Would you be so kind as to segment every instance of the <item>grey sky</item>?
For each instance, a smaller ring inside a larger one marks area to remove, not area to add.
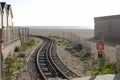
[[[120,7],[119,5],[120,1],[118,0],[2,0],[0,1],[4,1],[12,5],[12,8],[14,16],[14,25],[21,26],[86,26],[88,28],[93,28],[94,26],[94,17],[100,16],[113,15],[120,14]]]

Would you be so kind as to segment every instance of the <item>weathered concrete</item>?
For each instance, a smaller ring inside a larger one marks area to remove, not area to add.
[[[75,78],[71,80],[120,80],[120,74],[108,74],[104,75],[92,76],[81,78]]]
[[[116,46],[111,46],[107,44],[104,44],[104,50],[103,51],[105,56],[105,60],[112,62],[116,62],[116,52],[117,54],[116,50],[117,52],[116,48],[117,50]],[[98,42],[90,41],[86,41],[86,45],[88,45],[91,49],[91,53],[93,58],[96,59],[97,59],[98,53],[97,54],[96,43]]]
[[[109,40],[115,42],[120,42],[120,31],[119,33],[120,27],[120,15],[116,15],[112,16],[108,16],[102,17],[97,17],[93,20],[95,20],[95,24],[94,37],[96,38],[100,38],[100,33],[103,33],[104,35],[104,40],[109,41]]]
[[[20,46],[21,44],[19,39],[11,43],[9,43],[6,45],[5,46],[3,53],[3,58],[5,59],[9,54],[10,52],[12,54],[13,53],[16,46]]]
[[[120,46],[117,46],[117,48],[116,59],[117,63],[116,64],[116,71],[120,73]]]

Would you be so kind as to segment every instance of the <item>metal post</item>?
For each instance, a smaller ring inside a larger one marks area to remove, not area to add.
[[[29,27],[28,29],[28,42],[29,40]]]
[[[19,33],[19,37],[21,45],[24,45],[22,43],[22,39],[21,28],[18,28],[19,30],[18,29]]]
[[[2,46],[1,45],[3,42],[4,41],[0,39],[0,78],[3,79],[3,58],[2,51]]]
[[[120,73],[120,45],[116,47],[116,71]]]
[[[0,52],[0,79],[3,79],[3,57],[1,49]],[[1,36],[0,37],[0,44],[4,41],[2,40],[3,38],[3,17],[4,11],[2,11],[2,15],[1,20],[2,29],[0,31],[1,35],[0,33]],[[1,47],[1,46],[0,45],[0,47]]]
[[[101,53],[101,57],[99,57],[99,64],[100,70],[104,63],[104,52],[105,51],[101,50],[97,52]],[[100,32],[100,43],[102,43],[103,45],[104,40],[104,36],[103,32]]]

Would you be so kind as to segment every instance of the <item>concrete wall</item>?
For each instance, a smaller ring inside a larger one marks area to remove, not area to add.
[[[14,27],[13,26],[13,16],[12,9],[10,4],[6,4],[7,10],[7,18],[8,22],[7,20],[8,28]]]
[[[8,26],[11,27],[12,27],[12,15],[11,11],[9,11],[8,20]]]
[[[22,28],[18,29],[20,30],[20,36],[21,42],[22,44],[28,41],[29,41],[29,28]]]
[[[17,40],[12,42],[6,45],[5,46],[3,53],[4,60],[9,54],[10,52],[12,55],[16,46],[20,46],[21,44],[19,39]]]
[[[3,20],[3,24],[5,30],[7,26],[7,12],[5,8],[4,9]]]
[[[105,57],[106,61],[115,62],[116,62],[116,55],[117,51],[116,53],[117,49],[116,51],[117,48],[115,46],[111,46],[106,44],[104,46],[104,52],[103,50]],[[99,58],[97,57],[98,55],[96,47],[96,43],[98,42],[90,41],[86,41],[86,45],[88,45],[91,49],[91,53],[93,58],[95,59]]]
[[[101,31],[104,35],[104,39],[107,41],[108,40],[115,41],[119,41],[120,39],[120,30],[119,32],[120,28],[120,15],[116,15],[114,16],[110,16],[102,17],[98,17],[94,19],[95,21],[95,37],[101,38],[100,37],[100,36]]]

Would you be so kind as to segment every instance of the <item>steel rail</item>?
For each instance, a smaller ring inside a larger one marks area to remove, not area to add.
[[[59,58],[59,57],[56,53],[55,51],[52,51],[56,49],[55,46],[56,48],[54,41],[54,40],[44,37],[40,36],[42,37],[38,37],[42,39],[43,39],[44,43],[43,41],[43,45],[38,47],[38,51],[36,52],[37,56],[36,60],[36,64],[40,74],[40,78],[43,80],[48,80],[48,78],[53,78],[58,77],[63,78],[69,80],[72,78],[69,76],[68,75],[72,73],[67,73],[71,71],[67,70],[64,70],[67,69],[65,65],[62,65],[64,64],[60,62],[62,61],[58,61],[61,59],[56,59],[55,61],[55,58]],[[43,57],[39,55],[43,55],[44,53],[44,57]],[[65,72],[65,71],[69,71],[66,73]],[[61,68],[65,68],[65,69],[61,69]],[[60,65],[57,64],[61,63],[60,64]],[[48,70],[43,70],[46,69]],[[44,72],[47,71],[46,73]],[[44,63],[44,67],[43,65]],[[50,71],[50,75],[49,73]],[[47,74],[48,72],[48,76]],[[44,59],[41,59],[42,58]],[[44,62],[41,62],[42,61]]]
[[[40,64],[39,61],[39,54],[37,54],[37,65],[39,70],[41,74],[44,79],[44,80],[48,80],[47,79],[44,74],[39,64]],[[40,52],[47,42],[46,40],[39,50],[38,53]]]
[[[53,46],[51,46],[50,49],[50,55],[49,53],[50,57],[51,60],[54,65],[54,68],[55,66],[58,72],[59,70],[60,75],[61,75],[65,78],[69,80],[71,79],[67,76],[66,77],[66,73],[65,75],[64,73],[57,65],[53,59],[52,54],[52,50]],[[52,41],[52,45],[54,45],[53,39]]]
[[[49,49],[52,44],[50,43],[52,43],[51,40],[50,40],[47,38],[43,39],[45,40],[45,42],[42,47],[41,47],[37,53],[37,65],[40,72],[44,80],[47,80],[47,76],[45,76],[45,74],[42,69],[42,66],[40,66],[40,61],[39,63],[40,59],[39,61],[40,53],[41,52],[43,48],[47,46],[46,51],[44,54],[44,55],[46,59],[48,64],[47,65],[47,66],[49,70],[48,71],[50,70],[51,75],[49,76],[54,77],[55,77],[57,72],[56,71],[52,65],[49,59],[50,59],[49,56]],[[45,62],[45,64],[46,64],[46,63]]]

